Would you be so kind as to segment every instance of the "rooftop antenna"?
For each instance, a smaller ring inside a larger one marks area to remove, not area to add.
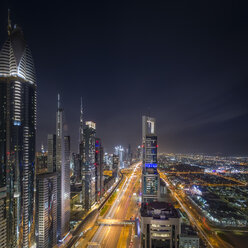
[[[8,24],[7,29],[9,37],[10,36],[11,30],[11,26],[10,13],[10,9],[8,9]]]
[[[58,92],[58,109],[60,109],[60,94]]]

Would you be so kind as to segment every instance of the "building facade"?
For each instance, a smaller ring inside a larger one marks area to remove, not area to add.
[[[142,203],[140,214],[141,238],[141,247],[146,248],[179,248],[179,238],[181,231],[181,223],[179,214],[175,208],[169,203],[163,202],[152,202],[148,203]]]
[[[66,147],[68,147],[68,144],[65,144],[67,139],[65,139],[63,127],[63,110],[60,103],[60,95],[58,95],[58,105],[56,123],[56,161],[57,183],[57,207],[58,205],[57,212],[57,232],[58,240],[61,241],[69,231],[70,219],[70,172],[70,165],[68,165],[68,160],[66,154]]]
[[[47,145],[48,149],[47,154],[47,170],[50,174],[51,173],[56,171],[56,135],[54,134],[48,134],[47,139]]]
[[[104,168],[103,163],[103,150],[102,143],[100,138],[96,138],[95,141],[95,172],[96,182],[95,187],[96,201],[100,200],[101,195],[102,197],[103,191],[103,172]]]
[[[159,175],[157,171],[157,138],[155,130],[155,119],[147,116],[142,116],[142,141],[143,153],[142,158],[143,156],[142,171],[142,202],[158,201],[160,197],[160,179]]]
[[[36,126],[36,83],[34,66],[31,52],[25,40],[21,28],[16,25],[12,26],[9,18],[8,25],[8,38],[3,45],[0,54],[0,140],[1,178],[6,187],[6,208],[7,230],[7,241],[8,247],[18,247],[27,248],[32,246],[34,242],[34,232],[35,228],[34,223],[34,187],[35,165],[35,148]]]
[[[81,170],[81,165],[80,154],[72,153],[72,157],[73,169],[73,183],[80,184],[82,183]]]
[[[112,167],[114,177],[117,177],[119,172],[119,156],[115,154],[113,154],[112,160],[113,158]]]
[[[43,174],[38,174],[36,177],[36,184],[37,188],[36,195],[36,236],[37,248],[49,248],[55,246],[57,243],[57,173],[45,173]]]
[[[87,121],[84,130],[83,137],[83,141],[81,145],[82,173],[82,196],[84,200],[84,202],[83,206],[85,210],[88,210],[94,205],[95,201],[95,190],[96,178],[95,173],[96,175],[95,168],[95,141],[96,129],[96,125],[95,123],[91,121]]]
[[[0,187],[0,247],[5,248],[7,248],[7,227],[6,210],[6,187]]]

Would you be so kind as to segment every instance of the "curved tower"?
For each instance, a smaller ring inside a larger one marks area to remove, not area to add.
[[[1,177],[0,187],[6,188],[6,198],[7,238],[8,247],[17,247],[26,248],[31,247],[34,241],[34,195],[35,155],[36,117],[36,83],[34,66],[32,56],[23,35],[21,28],[16,25],[12,28],[10,20],[8,20],[8,38],[3,45],[0,54],[0,157],[1,161],[0,165]]]

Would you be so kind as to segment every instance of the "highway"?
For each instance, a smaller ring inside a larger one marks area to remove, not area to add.
[[[119,186],[122,180],[122,176],[120,181],[116,184],[115,184],[108,190],[109,194],[110,195],[106,195],[99,203],[95,204],[93,208],[87,213],[84,215],[87,217],[83,217],[83,219],[80,223],[75,230],[72,231],[72,237],[69,241],[69,242],[63,245],[63,247],[65,246],[66,248],[77,247],[80,242],[80,240],[87,231],[92,229],[99,215],[99,209],[101,209],[109,198],[114,190]]]
[[[140,167],[141,163],[137,163],[132,166],[132,169],[128,170],[124,174],[124,179],[118,188],[116,197],[107,212],[102,216],[98,217],[99,221],[98,223],[101,223],[100,219],[101,220],[108,223],[107,225],[101,224],[96,225],[88,232],[84,235],[79,240],[75,246],[77,248],[90,247],[88,248],[103,247],[109,248],[122,247],[128,247],[131,236],[133,225],[128,224],[126,225],[115,225],[115,223],[126,220],[134,219],[137,216],[139,207],[137,203],[140,191],[141,168]]]
[[[179,204],[181,208],[181,210],[185,212],[189,218],[189,219],[193,226],[195,226],[199,232],[200,237],[204,240],[205,240],[209,248],[232,248],[232,246],[228,244],[218,237],[218,236],[212,228],[206,223],[205,218],[201,216],[197,210],[194,207],[186,198],[182,190],[176,190],[174,187],[163,172],[159,171],[160,175],[160,176],[164,181],[171,192],[173,197],[176,199]]]

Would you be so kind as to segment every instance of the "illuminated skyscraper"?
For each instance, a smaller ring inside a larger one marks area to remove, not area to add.
[[[96,138],[95,141],[95,176],[96,180],[95,187],[96,193],[95,191],[96,197],[97,202],[100,199],[101,195],[103,192],[103,155],[103,150],[102,143],[100,138]]]
[[[47,141],[48,150],[47,157],[47,171],[51,173],[56,171],[56,135],[54,134],[48,134]]]
[[[57,243],[57,177],[56,173],[43,173],[45,174],[40,174],[36,176],[36,184],[37,188],[36,193],[36,232],[37,248],[47,248],[54,247]]]
[[[58,105],[56,123],[56,170],[58,178],[57,179],[57,203],[58,207],[57,212],[57,218],[58,228],[57,232],[59,240],[62,240],[69,230],[70,212],[70,174],[67,172],[70,171],[70,166],[68,163],[66,152],[66,147],[68,147],[68,144],[64,142],[66,141],[63,130],[63,110],[60,103],[60,95],[58,95]]]
[[[119,156],[115,154],[113,154],[112,161],[113,159],[112,166],[113,174],[116,178],[118,176],[119,170]]]
[[[83,109],[82,96],[81,98],[80,113],[80,121],[79,136],[80,136],[79,139],[79,144],[81,144],[83,140],[84,127],[83,116]]]
[[[34,241],[34,189],[35,159],[36,114],[36,83],[34,66],[31,52],[25,40],[21,28],[16,25],[13,28],[9,17],[8,20],[8,38],[3,45],[0,54],[0,156],[1,160],[0,165],[0,170],[1,186],[6,187],[6,208],[7,230],[7,241],[8,247],[18,247],[27,248],[32,246]]]
[[[160,180],[159,175],[157,171],[157,137],[155,131],[155,119],[147,116],[142,116],[142,139],[143,153],[142,176],[142,202],[158,201],[160,195]]]
[[[7,248],[7,227],[6,210],[6,187],[0,187],[0,247],[3,248]]]
[[[115,149],[115,155],[118,155],[119,159],[119,162],[120,168],[124,168],[124,148],[121,146],[116,146]]]
[[[84,207],[87,211],[88,210],[92,207],[95,202],[95,185],[96,181],[95,172],[95,143],[96,125],[95,123],[91,121],[87,121],[84,129],[83,140],[81,147],[82,161],[82,193],[84,201]]]

